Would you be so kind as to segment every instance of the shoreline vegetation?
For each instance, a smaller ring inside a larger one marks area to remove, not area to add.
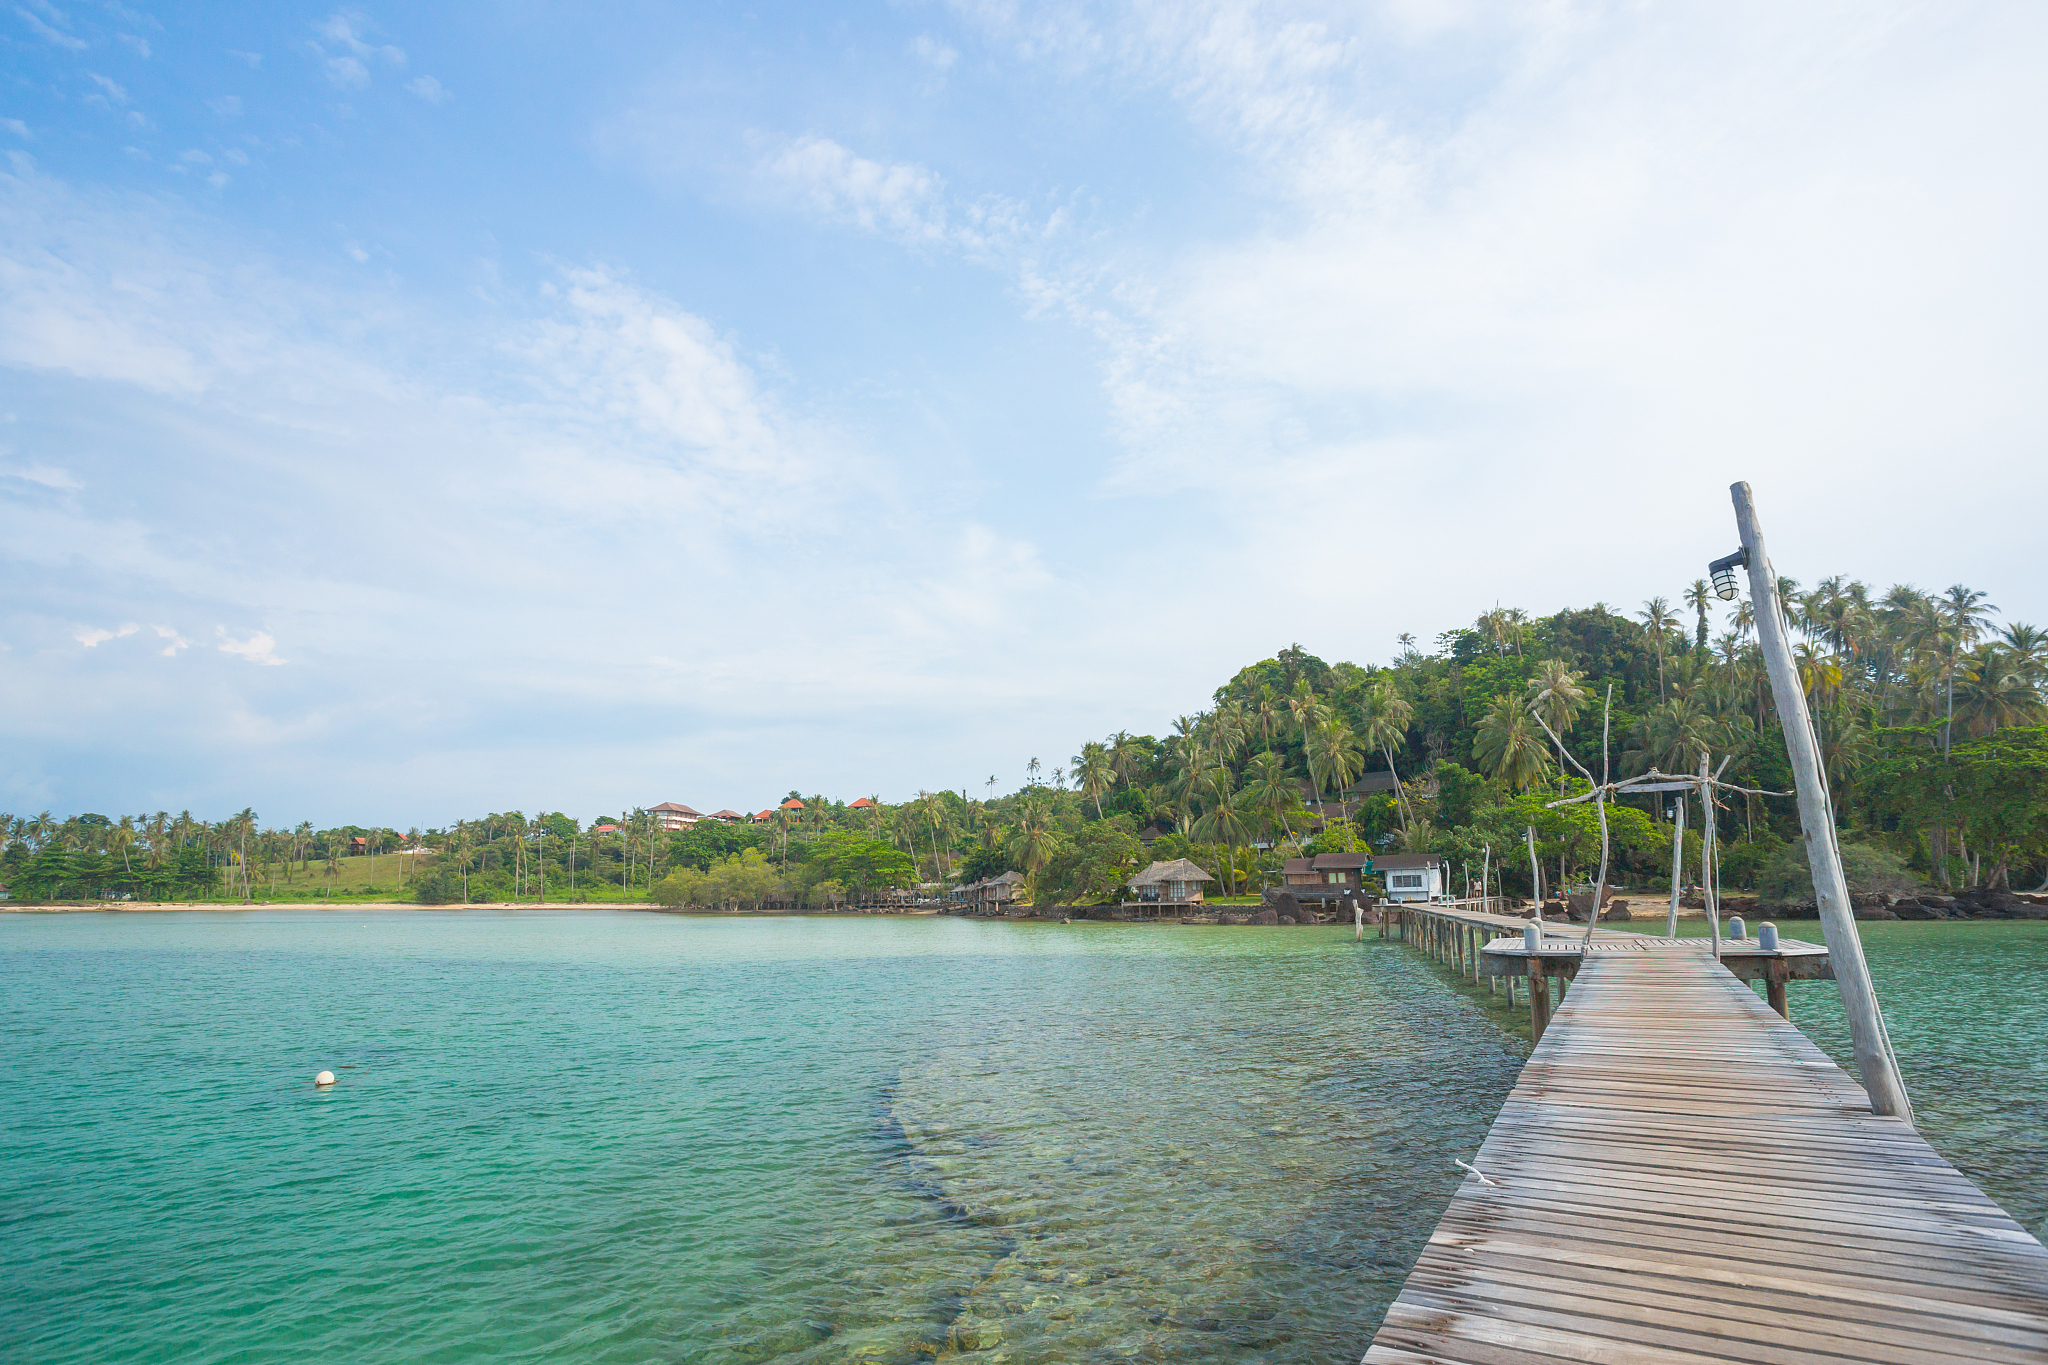
[[[1595,810],[1548,804],[1589,789],[1578,770],[1695,772],[1704,755],[1736,785],[1772,795],[1733,795],[1716,812],[1720,884],[1769,913],[1795,917],[1811,900],[1785,748],[1752,629],[1752,604],[1738,602],[1715,635],[1704,581],[1628,614],[1600,603],[1539,618],[1498,608],[1422,647],[1408,635],[1390,665],[1328,664],[1296,644],[1244,668],[1214,691],[1210,708],[1175,718],[1165,738],[1119,731],[1046,768],[1035,756],[1018,791],[923,791],[898,803],[790,792],[760,817],[668,829],[649,808],[590,818],[502,811],[428,830],[369,825],[265,827],[251,808],[214,822],[183,814],[0,816],[0,878],[13,908],[533,905],[723,911],[937,910],[962,888],[1015,872],[1015,901],[966,909],[1072,917],[1125,901],[1130,877],[1150,863],[1187,858],[1215,878],[1216,906],[1255,904],[1288,859],[1335,852],[1426,853],[1445,859],[1451,887],[1532,896],[1529,830],[1548,896],[1590,880],[1601,846]],[[1959,585],[1937,595],[1898,586],[1880,595],[1838,576],[1806,592],[1781,579],[1799,666],[1832,785],[1852,892],[1872,917],[2041,917],[2032,892],[2048,890],[2048,633],[2019,622],[1997,629],[1986,595]],[[1675,810],[1665,793],[1610,804],[1611,881],[1648,900],[1669,896]],[[1701,812],[1688,812],[1682,881],[1700,884]]]

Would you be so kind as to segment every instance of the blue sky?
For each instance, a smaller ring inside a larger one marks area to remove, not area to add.
[[[1725,486],[1753,481],[1784,572],[1985,588],[2011,619],[2048,620],[2041,556],[2048,273],[2042,262],[2048,12],[2028,5],[1136,4],[178,6],[20,0],[0,17],[0,616],[0,808],[258,810],[268,821],[437,823],[486,808],[757,807],[792,787],[842,796],[1000,783],[1116,728],[1161,732],[1239,666],[1297,640],[1328,659],[1382,660],[1499,602],[1535,610],[1675,594],[1733,542]]]

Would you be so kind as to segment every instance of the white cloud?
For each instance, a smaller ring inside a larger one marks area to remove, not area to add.
[[[74,633],[73,637],[78,643],[87,648],[92,648],[108,640],[128,636],[136,633],[139,628],[135,623],[126,623],[112,630],[97,628],[81,628]]]
[[[324,63],[330,82],[338,89],[358,88],[368,83],[369,75],[363,64],[353,56],[343,55],[324,59]]]
[[[114,80],[100,73],[87,73],[88,79],[102,91],[107,98],[117,104],[126,104],[128,95],[123,86]]]
[[[4,129],[25,140],[30,140],[31,134],[28,125],[22,120],[15,118],[0,118],[0,129]]]
[[[180,650],[191,647],[194,642],[184,637],[173,627],[155,624],[152,628],[158,637],[169,642],[161,651],[162,656],[175,657]]]
[[[58,491],[79,491],[83,486],[68,471],[41,463],[20,469],[0,471],[5,476],[36,484]]]
[[[317,33],[331,42],[344,46],[357,57],[378,57],[392,65],[403,65],[407,59],[404,51],[396,46],[372,44],[363,37],[369,30],[368,22],[362,14],[352,11],[338,11],[314,26]]]
[[[756,174],[773,195],[790,200],[821,218],[883,235],[910,245],[947,246],[980,256],[1000,253],[1047,230],[1031,223],[1021,205],[992,195],[971,203],[956,202],[947,194],[944,179],[926,167],[908,162],[887,163],[860,156],[832,139],[808,134],[781,143],[760,162]]]
[[[949,70],[958,59],[959,53],[948,44],[927,34],[920,34],[911,45],[911,52],[921,60],[941,71]]]
[[[453,98],[452,94],[435,78],[429,75],[423,75],[406,83],[405,88],[420,98],[438,106]]]
[[[261,665],[282,665],[289,661],[274,656],[275,641],[271,633],[259,631],[252,633],[247,639],[238,641],[228,635],[223,625],[215,632],[222,638],[218,648],[222,651]]]
[[[15,12],[30,29],[46,41],[70,50],[84,50],[87,46],[86,42],[57,28],[26,8],[16,7]],[[42,12],[58,22],[64,21],[60,12],[48,5],[37,5]]]
[[[221,118],[233,118],[242,114],[243,102],[239,96],[231,95],[225,95],[205,100],[206,106]]]
[[[133,50],[143,59],[148,59],[152,54],[152,50],[148,41],[136,35],[122,32],[117,34],[118,40]]]
[[[262,54],[254,52],[227,50],[225,54],[243,62],[252,69],[260,68],[262,60]]]

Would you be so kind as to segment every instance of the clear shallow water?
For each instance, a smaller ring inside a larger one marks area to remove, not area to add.
[[[1357,1359],[1508,1089],[1525,1052],[1413,953],[1333,929],[1128,928],[887,919],[706,919],[610,913],[469,912],[0,916],[0,1355],[34,1361],[763,1361],[1351,1361]],[[342,1077],[328,1093],[308,1085],[323,1066]]]

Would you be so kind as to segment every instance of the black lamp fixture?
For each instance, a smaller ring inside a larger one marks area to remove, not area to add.
[[[1738,592],[1735,570],[1747,566],[1747,550],[1739,550],[1731,554],[1711,562],[1709,566],[1713,589],[1721,600],[1733,600]]]

